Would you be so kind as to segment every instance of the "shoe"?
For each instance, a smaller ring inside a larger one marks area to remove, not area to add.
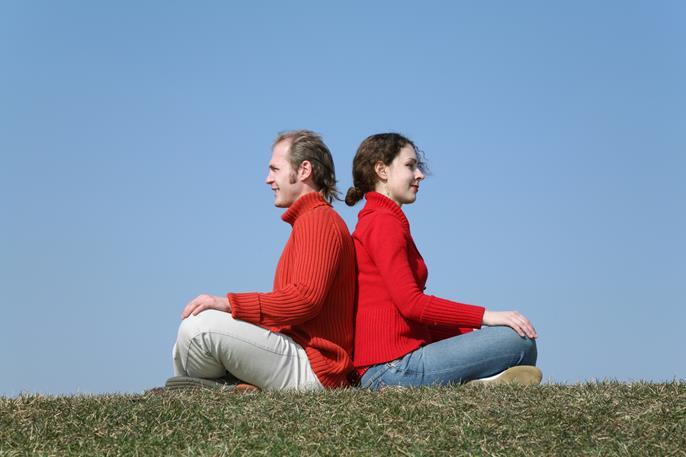
[[[235,388],[236,383],[227,382],[221,379],[214,380],[208,379],[185,376],[175,376],[168,379],[165,384],[165,390],[181,390],[201,388],[212,389],[226,389],[230,390]]]
[[[261,389],[258,387],[251,384],[245,383],[239,383],[235,385],[234,391],[240,393],[252,393],[259,392]]]
[[[239,382],[234,378],[229,380],[222,378],[213,380],[209,379],[199,378],[184,376],[176,376],[168,379],[165,384],[165,390],[182,390],[202,388],[209,389],[216,389],[246,393],[256,392],[261,389],[253,385]]]
[[[508,383],[522,385],[537,385],[541,383],[542,377],[542,373],[540,369],[534,366],[522,365],[509,368],[493,376],[470,381],[467,383],[492,385]]]

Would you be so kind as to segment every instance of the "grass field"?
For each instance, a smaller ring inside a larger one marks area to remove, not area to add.
[[[534,387],[504,386],[472,386],[385,391],[378,393],[352,389],[319,393],[269,393],[239,394],[205,390],[151,394],[56,397],[29,395],[12,398],[0,398],[0,456],[19,455],[328,455],[647,455],[655,456],[686,455],[686,382],[656,384],[644,383],[627,384],[607,382],[572,385],[545,385]]]

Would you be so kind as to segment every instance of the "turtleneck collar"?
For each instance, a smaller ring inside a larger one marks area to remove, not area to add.
[[[283,221],[287,222],[291,225],[293,225],[299,216],[312,209],[322,205],[331,206],[319,192],[310,192],[301,196],[283,213],[281,217]]]
[[[365,212],[372,211],[377,208],[381,208],[387,210],[400,220],[404,227],[409,231],[410,229],[409,222],[401,208],[397,203],[380,193],[373,191],[365,193],[365,198],[367,202],[360,215]]]

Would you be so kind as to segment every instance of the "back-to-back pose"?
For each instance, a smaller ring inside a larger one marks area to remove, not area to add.
[[[485,382],[516,382],[524,384],[538,384],[542,373],[535,366],[537,356],[536,331],[528,319],[516,311],[491,311],[482,307],[455,302],[423,293],[428,273],[427,268],[411,236],[409,223],[401,207],[416,200],[420,182],[424,179],[424,165],[413,142],[395,132],[370,136],[362,142],[353,160],[353,186],[347,191],[346,202],[350,207],[364,197],[367,202],[359,214],[353,237],[356,251],[358,274],[358,302],[355,333],[354,364],[361,377],[361,387],[377,389],[387,386],[415,386],[455,384],[478,380]]]

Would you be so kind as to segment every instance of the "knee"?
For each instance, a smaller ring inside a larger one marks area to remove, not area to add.
[[[525,365],[535,365],[537,358],[537,345],[536,340],[528,338],[521,338],[525,341],[525,345],[523,353],[522,364]]]
[[[202,317],[204,313],[200,313],[197,315],[192,315],[182,320],[177,333],[177,342],[182,344],[188,342],[205,331],[204,318]]]
[[[231,329],[231,324],[233,321],[231,314],[216,310],[210,309],[203,311],[196,315],[191,315],[182,321],[179,327],[177,337],[177,342],[188,342],[202,335],[219,331],[224,332]]]
[[[535,365],[537,357],[537,347],[536,340],[526,337],[522,337],[510,327],[495,327],[506,346],[519,354],[520,364],[529,365]]]
[[[537,344],[535,339],[519,336],[514,330],[510,329],[516,343],[513,342],[513,346],[519,354],[521,365],[535,365],[537,358]]]

